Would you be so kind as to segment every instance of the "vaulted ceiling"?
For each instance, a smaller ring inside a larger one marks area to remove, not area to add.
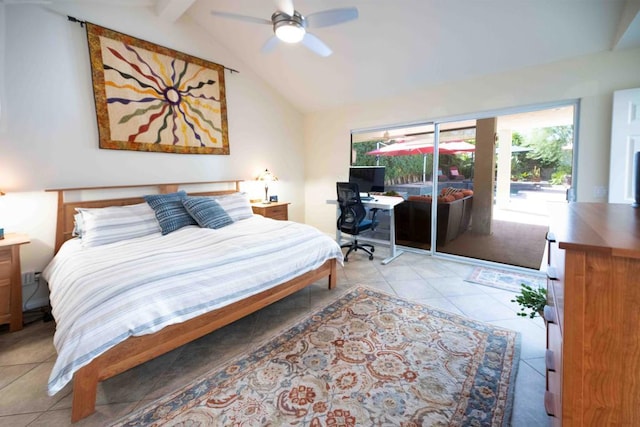
[[[330,57],[321,58],[302,46],[281,44],[270,54],[261,54],[260,49],[273,32],[269,26],[242,22],[211,15],[210,11],[221,11],[269,19],[275,8],[275,2],[267,0],[196,0],[186,13],[221,43],[237,54],[243,61],[302,111],[320,110],[343,104],[365,101],[402,94],[424,87],[542,64],[613,49],[640,47],[640,2],[619,0],[309,0],[294,0],[295,8],[304,15],[328,9],[352,6],[358,7],[359,19],[331,27],[312,31],[334,51]]]
[[[235,53],[245,67],[252,70],[303,112],[317,111],[345,104],[369,101],[402,94],[439,84],[538,65],[614,49],[632,49],[640,47],[640,0],[293,0],[295,9],[304,15],[335,8],[357,7],[360,16],[357,20],[311,31],[333,50],[332,56],[320,57],[301,45],[280,44],[269,54],[260,53],[261,47],[273,33],[271,26],[239,21],[213,15],[212,11],[245,15],[268,20],[276,9],[276,0],[83,0],[83,3],[106,3],[120,7],[150,7],[167,22],[189,19],[198,25],[219,43]],[[59,5],[81,0],[0,0],[6,4],[24,2]]]

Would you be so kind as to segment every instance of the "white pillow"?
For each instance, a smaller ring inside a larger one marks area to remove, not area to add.
[[[134,205],[105,207],[107,208],[76,208],[82,217],[82,227],[81,242],[84,247],[91,247],[144,236],[155,233],[159,233],[161,229],[153,209],[146,202]]]
[[[213,196],[213,197],[234,222],[240,220],[249,218],[253,216],[253,211],[247,194],[243,192],[241,193],[233,193],[228,195],[218,196]]]
[[[72,232],[72,236],[75,237],[81,237],[84,229],[82,219],[82,214],[78,212],[78,213],[74,214],[74,228]]]

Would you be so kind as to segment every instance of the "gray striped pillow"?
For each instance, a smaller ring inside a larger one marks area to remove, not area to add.
[[[234,193],[227,195],[213,197],[226,212],[234,222],[240,220],[252,217],[253,213],[247,194],[242,192],[243,193]]]
[[[197,225],[195,219],[190,215],[182,204],[182,200],[187,196],[184,190],[173,193],[143,196],[145,200],[154,211],[162,231],[162,235],[168,234],[183,227],[191,225]]]
[[[221,206],[213,199],[209,197],[187,197],[181,201],[188,212],[197,222],[200,227],[206,228],[219,229],[234,222]]]
[[[76,209],[81,217],[82,229],[81,242],[84,247],[97,246],[156,233],[162,231],[153,211],[146,202],[134,205],[99,208],[80,208]]]

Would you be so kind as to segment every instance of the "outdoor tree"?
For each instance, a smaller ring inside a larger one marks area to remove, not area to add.
[[[525,145],[533,150],[527,153],[527,157],[538,161],[541,168],[554,168],[560,165],[563,159],[563,148],[571,143],[572,139],[572,126],[556,126],[537,129],[533,131],[530,138],[525,141]]]
[[[527,137],[515,131],[512,137],[512,145],[526,147],[529,151],[514,154],[512,161],[512,176],[517,179],[548,179],[552,176],[556,176],[556,180],[560,180],[565,175],[571,173],[571,152],[565,148],[570,147],[573,137],[573,126],[557,126],[535,129]]]

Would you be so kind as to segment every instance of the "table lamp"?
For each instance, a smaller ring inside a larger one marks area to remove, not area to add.
[[[267,204],[271,202],[270,201],[268,197],[268,186],[269,182],[277,181],[279,179],[274,175],[267,169],[265,169],[257,178],[258,181],[264,181],[265,185],[265,198],[263,202],[263,203]]]

